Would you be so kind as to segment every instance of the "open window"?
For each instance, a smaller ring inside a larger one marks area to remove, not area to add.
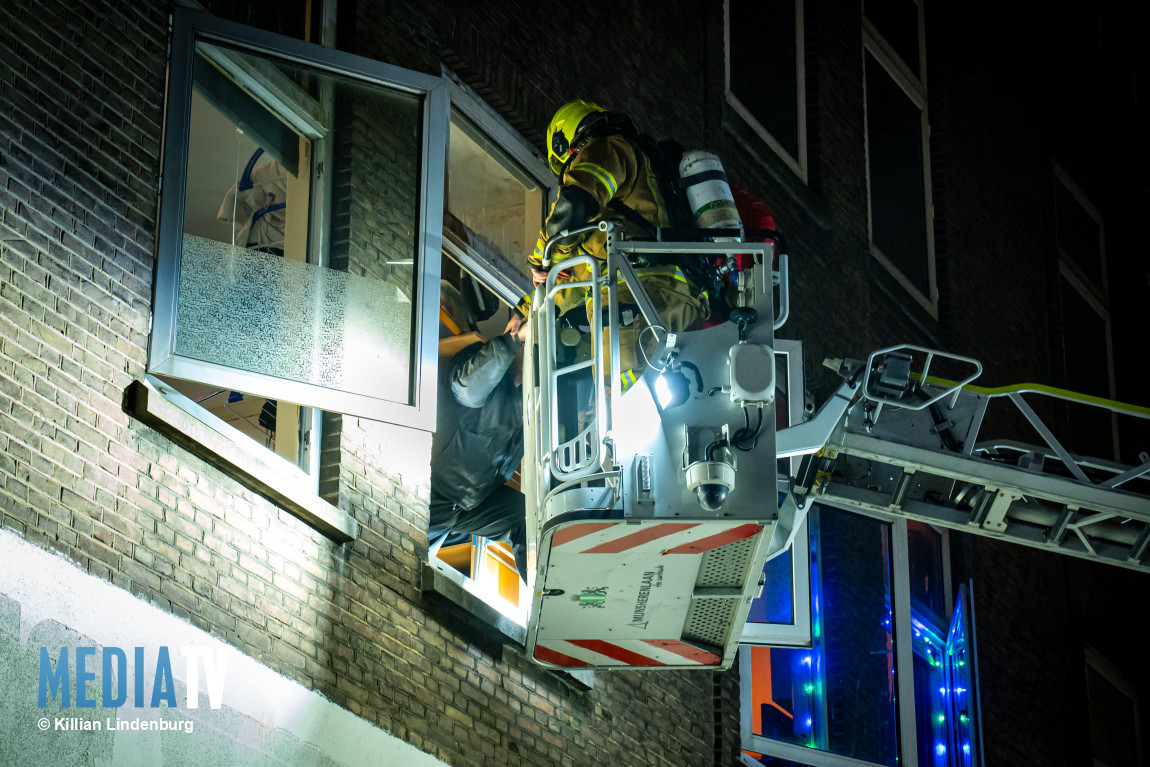
[[[443,80],[179,9],[174,18],[153,330],[148,362],[151,374],[202,386],[176,385],[196,399],[256,403],[269,424],[268,401],[276,402],[274,437],[277,444],[293,431],[288,420],[313,417],[287,403],[430,429],[434,424],[436,313],[448,99]],[[268,429],[259,418],[241,410],[240,429]]]
[[[458,328],[461,333],[475,331],[488,340],[503,333],[514,307],[532,289],[525,258],[538,236],[553,182],[549,169],[522,138],[465,87],[451,81],[451,109],[443,234],[442,281],[459,292],[467,304],[472,325]],[[530,598],[517,572],[510,544],[477,536],[465,536],[465,540],[431,540],[426,584],[456,604],[487,620],[516,641],[523,641]],[[519,473],[507,483],[519,490]]]
[[[147,381],[134,383],[128,397],[130,412],[340,542],[355,536],[355,521],[338,509],[340,414],[351,414],[431,430],[435,415],[435,333],[448,101],[446,81],[177,7],[173,15],[154,302]]]
[[[949,590],[944,580],[924,576],[942,569],[913,564],[936,550],[928,540],[912,542],[905,519],[886,520],[816,504],[809,514],[809,571],[812,637],[809,647],[745,645],[740,648],[744,764],[782,765],[797,764],[831,767],[870,765],[937,767],[979,764],[977,679],[972,607],[964,586],[948,627],[933,605]]]
[[[487,610],[477,610],[476,599],[519,626],[525,626],[529,597],[517,572],[513,551],[509,541],[500,541],[463,533],[456,533],[430,541],[429,563],[433,571],[433,589],[456,597],[464,606],[487,615]],[[466,322],[462,317],[444,319],[443,342],[440,364],[446,371],[457,348],[450,337],[474,334],[472,341],[492,339],[503,333],[514,307],[503,301],[479,279],[453,259],[444,256],[442,282],[445,290],[453,288],[468,307]],[[436,486],[436,473],[433,469],[431,490],[433,510],[437,494],[455,498],[451,488],[444,492]],[[512,490],[521,492],[519,472],[505,482]],[[444,578],[455,586],[445,588]],[[441,396],[451,396],[449,392],[441,392]]]
[[[945,686],[938,691],[944,701],[943,710],[934,718],[937,724],[946,724],[945,733],[939,732],[929,751],[935,755],[935,763],[971,767],[982,764],[980,716],[979,711],[977,657],[975,651],[975,624],[972,589],[971,584],[964,584],[960,588],[953,612],[945,647]],[[954,756],[945,762],[940,757],[944,754],[943,746]]]
[[[796,533],[793,546],[766,562],[763,572],[763,585],[760,595],[753,601],[740,641],[745,644],[810,647],[812,626],[808,525],[805,520]],[[775,343],[776,375],[776,397],[775,402],[776,430],[803,423],[805,410],[805,396],[802,342],[777,339]],[[801,458],[779,459],[779,474],[794,476]]]

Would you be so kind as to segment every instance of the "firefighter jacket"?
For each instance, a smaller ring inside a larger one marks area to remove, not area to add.
[[[547,240],[564,230],[601,220],[617,221],[625,236],[644,234],[637,223],[610,205],[613,200],[625,206],[655,226],[668,226],[669,218],[654,169],[648,157],[623,135],[615,134],[591,139],[570,157],[560,178],[561,187],[579,187],[594,198],[597,208],[588,219],[570,221],[570,209],[562,207],[559,200],[554,204],[532,254],[527,258],[532,267],[540,267]],[[690,282],[679,267],[672,265],[657,265],[637,269],[636,274],[652,301],[667,331],[680,332],[697,328],[709,314],[708,298],[702,290]],[[639,320],[620,330],[620,374],[626,389],[645,368],[638,346],[645,322]],[[606,261],[606,234],[597,230],[575,241],[558,244],[552,249],[552,268],[564,269],[562,260],[573,255],[589,255],[601,263]],[[592,304],[586,289],[568,289],[556,293],[556,312],[562,314],[583,304],[590,318]],[[560,277],[559,282],[589,279],[588,266],[579,263],[568,277]],[[618,298],[624,305],[633,302],[629,290],[623,283]],[[526,315],[526,306],[521,304],[520,311]]]
[[[622,135],[611,135],[591,139],[570,158],[559,180],[562,187],[574,186],[586,191],[594,198],[598,208],[588,220],[563,221],[563,212],[557,201],[553,206],[532,254],[527,259],[533,268],[541,267],[544,250],[549,238],[563,230],[602,220],[616,221],[627,235],[638,234],[637,225],[608,205],[613,199],[625,205],[656,226],[666,226],[669,220],[654,171],[648,158]],[[552,250],[552,261],[557,262],[569,256],[588,254],[601,261],[606,261],[605,232],[595,231],[575,242],[556,245]],[[557,297],[560,313],[582,303],[585,296],[576,291],[565,291]],[[575,279],[588,277],[581,266],[574,274]]]
[[[529,261],[536,266],[540,265],[547,240],[565,228],[603,219],[620,222],[625,233],[631,235],[638,233],[636,225],[607,205],[613,200],[625,205],[656,226],[666,226],[669,220],[654,171],[648,158],[622,135],[611,135],[592,139],[570,158],[560,179],[560,185],[578,187],[589,193],[598,203],[598,214],[587,221],[558,222],[554,220],[556,212],[554,205]],[[553,250],[557,261],[572,253],[588,253],[604,261],[606,257],[604,233],[595,231],[579,243],[557,245]]]
[[[461,350],[447,363],[441,364],[438,386],[437,427],[433,437],[431,469],[431,486],[461,509],[472,510],[499,486],[512,477],[523,457],[523,441],[521,411],[521,388],[515,384],[511,367],[519,344],[508,334],[488,341],[475,343]]]

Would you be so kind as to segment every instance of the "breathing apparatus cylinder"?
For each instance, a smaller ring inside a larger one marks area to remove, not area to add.
[[[724,228],[740,228],[741,222],[729,183],[721,162],[717,156],[704,150],[691,150],[683,154],[679,167],[680,182],[684,188],[687,201],[698,226],[703,229]],[[740,241],[737,237],[711,238],[715,241]]]

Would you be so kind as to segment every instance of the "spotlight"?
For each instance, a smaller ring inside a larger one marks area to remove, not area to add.
[[[661,409],[666,410],[680,405],[688,400],[690,393],[690,384],[687,378],[681,371],[676,363],[674,367],[663,371],[657,378],[655,382],[655,394]]]
[[[690,381],[682,371],[684,367],[692,371],[696,378],[697,391],[701,392],[703,388],[701,373],[695,365],[689,362],[681,362],[677,352],[673,352],[670,356],[663,371],[659,374],[654,383],[655,396],[661,411],[676,407],[686,402],[690,396]]]

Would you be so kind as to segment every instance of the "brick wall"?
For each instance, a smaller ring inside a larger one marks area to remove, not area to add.
[[[465,619],[424,605],[417,573],[427,548],[428,434],[344,418],[340,438],[339,479],[324,490],[359,522],[359,540],[341,548],[122,412],[126,385],[144,375],[151,289],[168,7],[162,3],[17,0],[0,9],[0,507],[5,527],[222,638],[244,652],[451,764],[733,764],[736,740],[736,673],[608,674],[589,691],[536,667]],[[376,3],[340,3],[340,47],[435,75],[444,61],[537,147],[554,106],[575,95],[630,112],[646,131],[719,151],[733,179],[770,202],[792,247],[792,316],[782,335],[805,341],[809,387],[823,395],[835,381],[817,366],[824,356],[856,355],[899,341],[939,344],[984,359],[989,384],[1051,376],[1050,338],[1049,143],[1026,81],[1035,71],[1025,54],[971,57],[965,40],[944,34],[969,20],[968,10],[930,5],[927,32],[941,319],[926,324],[876,278],[867,248],[860,13],[857,5],[807,0],[809,183],[796,183],[722,106],[721,3],[585,4]],[[989,763],[1056,764],[1082,761],[1081,637],[1123,654],[1103,625],[1121,629],[1119,601],[1090,598],[1118,583],[1127,594],[1145,588],[1145,578],[1056,561],[1049,555],[958,535],[959,574],[976,577]],[[982,28],[988,49],[1009,53],[1016,30]],[[1044,705],[1072,696],[1075,706]]]
[[[429,434],[344,418],[338,502],[359,521],[359,540],[342,548],[127,415],[120,406],[126,385],[144,375],[157,192],[167,7],[122,3],[24,3],[1,12],[0,201],[3,205],[0,306],[4,334],[0,352],[0,422],[3,426],[0,500],[5,527],[220,637],[242,651],[451,764],[714,764],[718,744],[711,674],[604,675],[591,691],[536,667],[512,649],[504,649],[461,616],[435,617],[422,606],[417,567],[426,553]],[[729,727],[720,762],[733,760]]]

